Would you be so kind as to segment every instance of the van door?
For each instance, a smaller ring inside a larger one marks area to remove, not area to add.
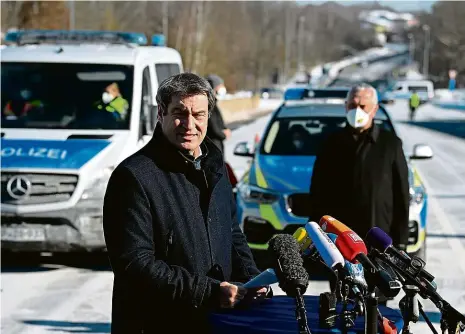
[[[142,147],[149,142],[153,134],[156,125],[157,119],[157,109],[153,102],[154,100],[150,70],[149,66],[146,66],[143,71],[142,76],[142,83],[141,106],[139,124],[138,147]]]

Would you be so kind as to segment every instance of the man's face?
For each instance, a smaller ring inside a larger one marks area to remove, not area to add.
[[[372,121],[378,109],[378,105],[373,101],[373,91],[369,89],[361,89],[350,96],[346,103],[346,111],[348,112],[349,110],[359,108],[369,115],[370,119],[368,123],[363,129],[371,127]]]
[[[159,119],[162,125],[163,132],[169,141],[182,151],[187,151],[196,156],[197,156],[199,147],[206,135],[208,123],[208,99],[206,95],[201,94],[182,98],[178,96],[173,96],[165,114],[159,113]]]
[[[120,95],[118,87],[113,84],[112,84],[108,86],[107,86],[105,90],[106,92],[110,94],[114,97],[116,97]]]

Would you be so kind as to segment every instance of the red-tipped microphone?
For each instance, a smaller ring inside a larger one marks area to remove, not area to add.
[[[363,240],[353,231],[344,224],[330,216],[326,215],[321,218],[319,223],[322,229],[327,233],[337,234],[336,245],[344,257],[344,258],[353,263],[357,263],[360,262],[368,271],[370,268],[376,268],[372,262],[367,258],[367,249]]]
[[[367,256],[367,249],[363,240],[353,231],[345,225],[336,219],[330,216],[323,216],[320,220],[320,225],[325,232],[337,234],[338,236],[335,244],[340,251],[344,258],[353,263],[360,262],[364,268],[369,286],[377,286],[383,293],[387,297],[395,297],[400,291],[402,284],[384,270],[379,270]]]

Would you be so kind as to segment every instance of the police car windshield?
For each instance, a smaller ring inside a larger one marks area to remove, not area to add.
[[[66,129],[129,129],[130,109],[130,103],[132,99],[133,77],[133,66],[98,64],[36,63],[25,63],[1,62],[1,88],[2,128]]]
[[[264,138],[263,143],[260,149],[260,153],[266,155],[293,156],[315,156],[319,151],[323,142],[329,134],[340,130],[346,126],[346,121],[345,117],[337,116],[313,116],[311,117],[279,117],[275,119],[269,128]],[[380,127],[389,131],[394,131],[392,125],[388,119],[378,119],[374,121]]]

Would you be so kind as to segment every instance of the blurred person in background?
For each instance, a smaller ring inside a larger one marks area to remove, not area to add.
[[[409,101],[410,115],[409,114],[410,120],[411,121],[413,121],[415,116],[415,113],[420,104],[420,98],[416,90],[413,90],[412,94]]]
[[[309,136],[308,131],[300,124],[296,124],[291,127],[289,131],[291,133],[292,139],[292,151],[293,153],[298,155],[305,154],[306,150],[308,149],[307,146],[309,138]]]
[[[234,308],[238,302],[257,301],[265,297],[270,288],[244,289],[238,282],[244,283],[259,273],[244,235],[239,227],[233,194],[221,152],[206,136],[208,125],[209,112],[213,109],[215,101],[214,93],[206,80],[192,73],[183,73],[168,78],[160,84],[156,97],[158,108],[158,121],[152,140],[143,148],[123,161],[112,173],[105,196],[103,212],[103,224],[107,248],[114,277],[112,312],[112,333],[146,333],[209,333],[208,313],[218,308]]]
[[[106,87],[102,94],[101,100],[97,104],[97,109],[101,110],[105,110],[111,113],[117,120],[124,121],[126,118],[129,107],[128,101],[122,97],[119,87],[117,83],[112,83]]]
[[[223,119],[221,111],[218,106],[217,96],[224,96],[226,93],[226,87],[224,86],[224,82],[222,78],[215,74],[211,74],[206,77],[206,79],[215,93],[215,104],[208,122],[208,126],[207,135],[213,142],[221,151],[224,156],[224,146],[223,141],[230,138],[231,134],[231,130],[226,127]]]
[[[25,87],[19,91],[19,95],[15,98],[8,100],[3,110],[3,117],[10,119],[17,119],[28,116],[31,111],[35,111],[41,113],[43,113],[44,104],[40,99],[34,98],[34,94],[33,90],[28,87]]]

